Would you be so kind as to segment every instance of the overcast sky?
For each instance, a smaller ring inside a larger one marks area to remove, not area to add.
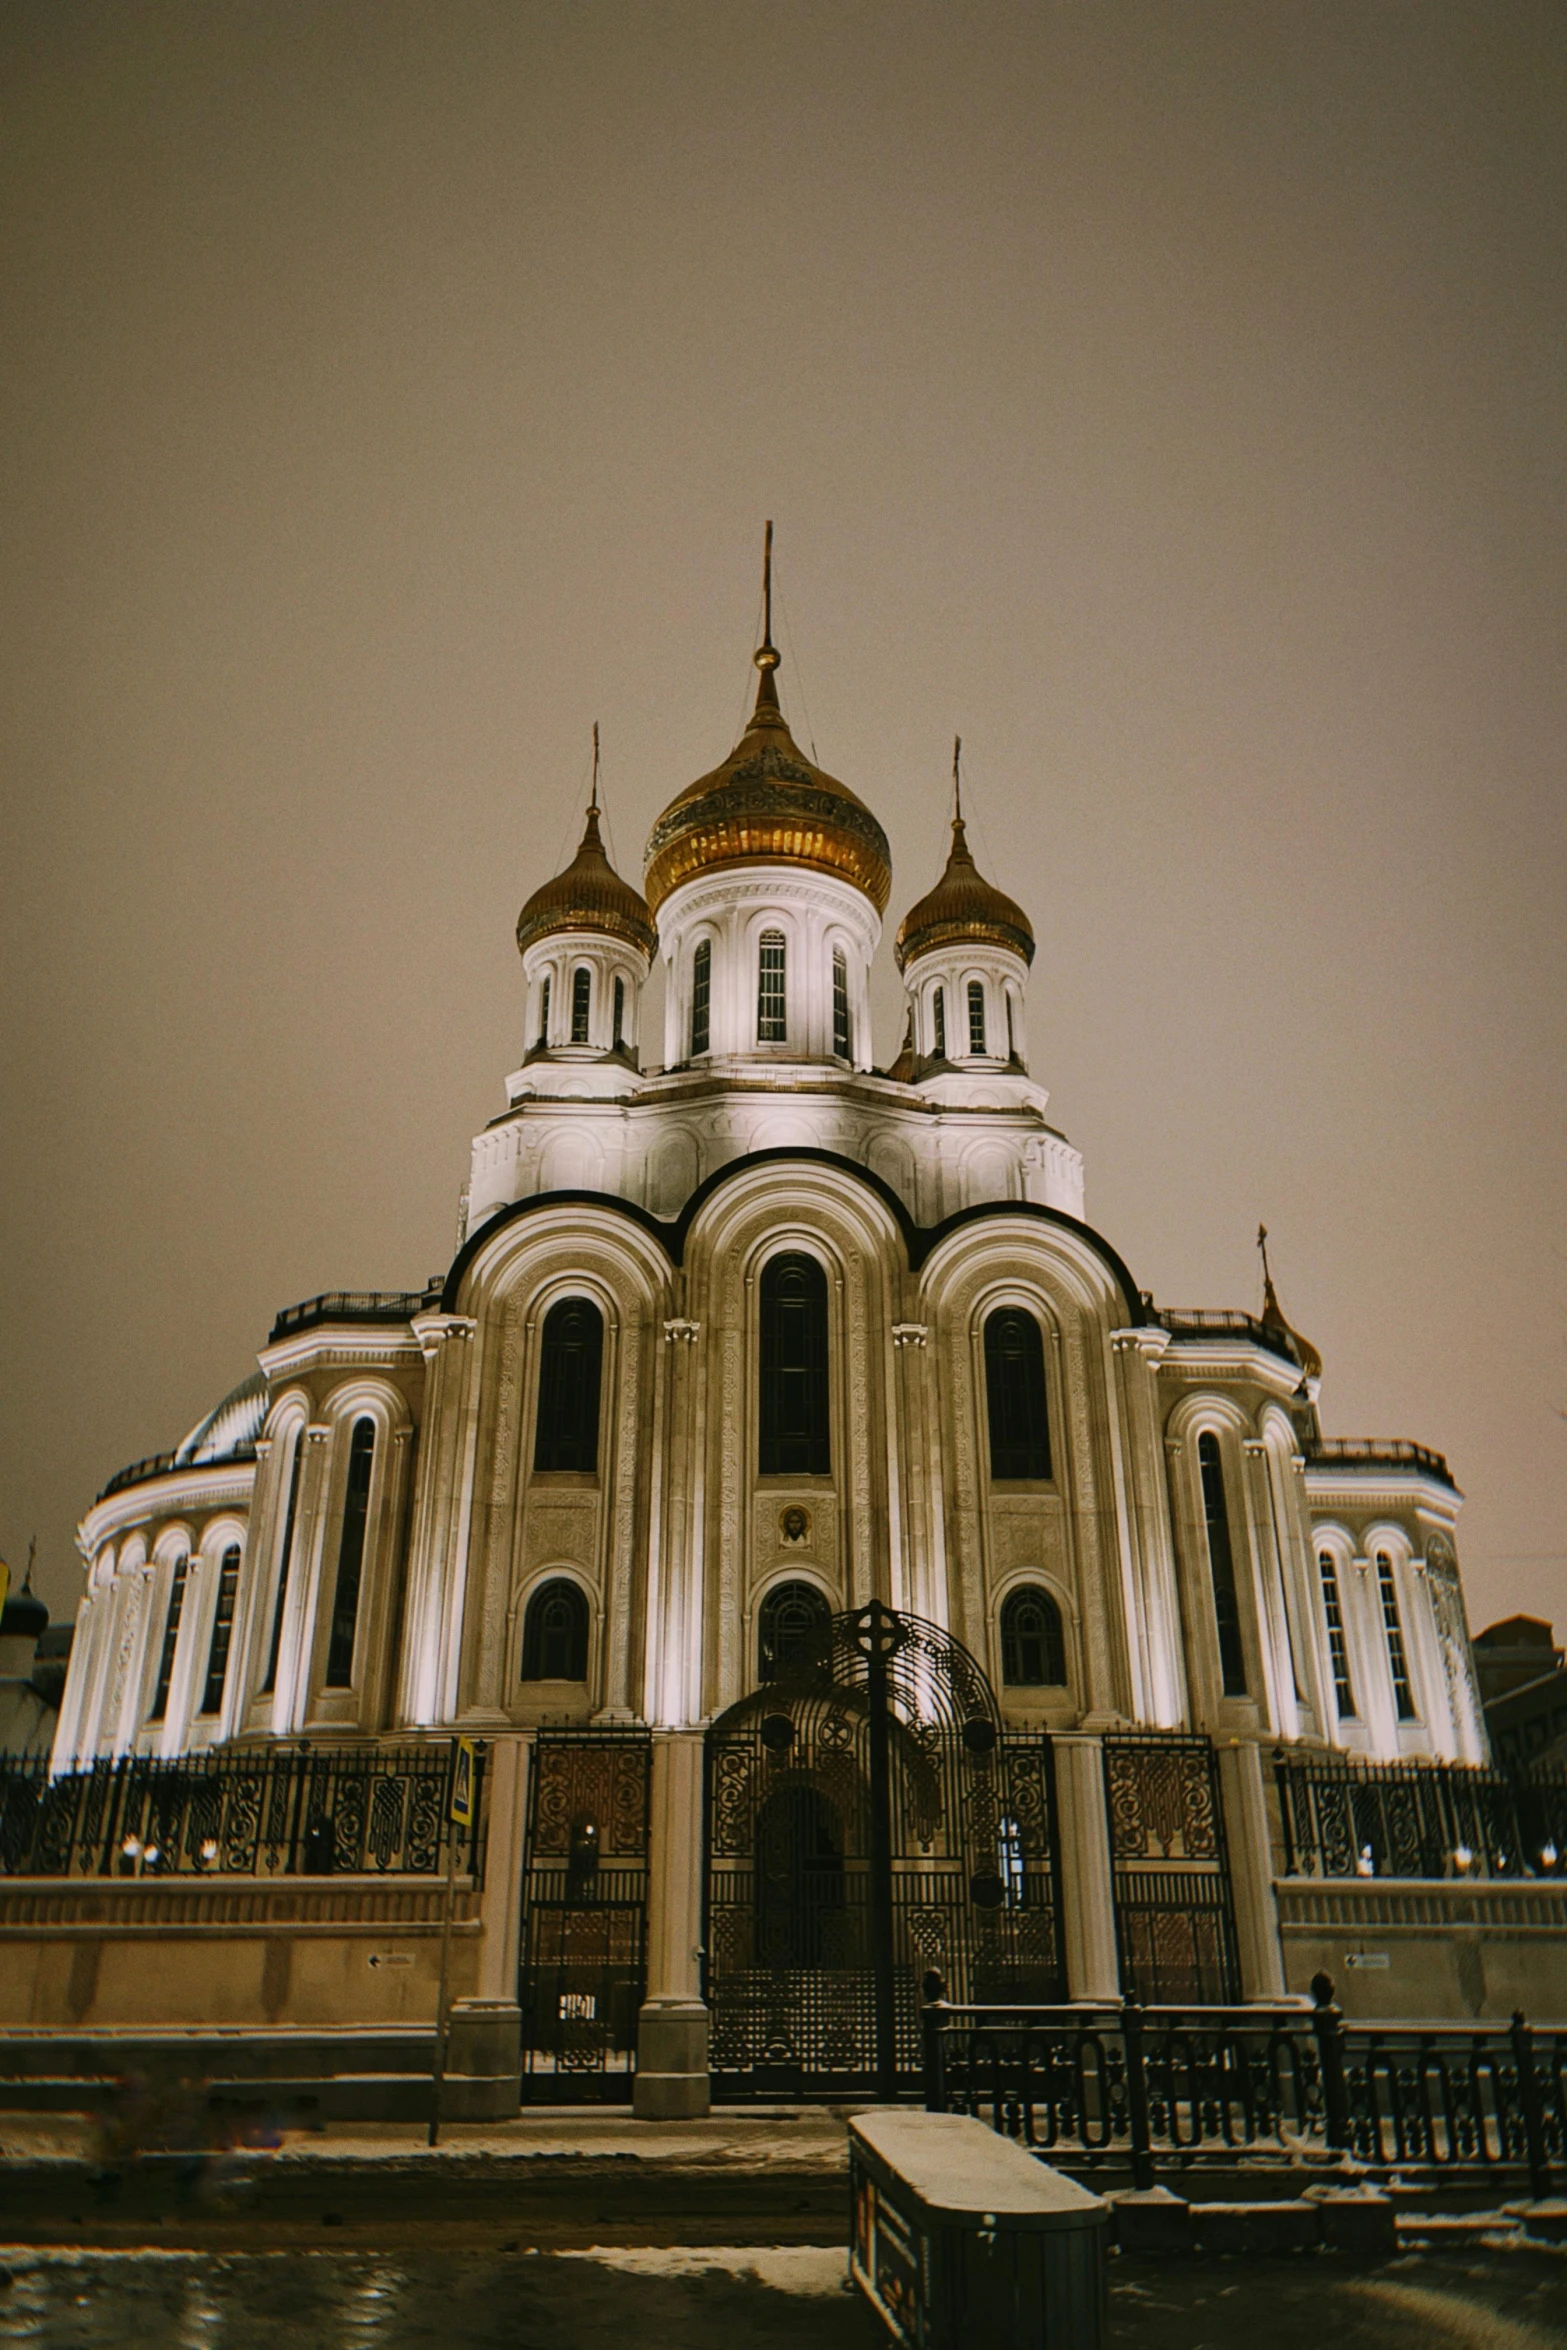
[[[1567,14],[1559,4],[801,4],[9,4],[1,14],[0,713],[6,902],[0,1546],[18,1569],[34,1528],[54,1611],[75,1605],[75,1521],[116,1468],[169,1445],[252,1367],[276,1309],[331,1285],[415,1286],[450,1260],[470,1135],[499,1108],[522,1045],[516,909],[574,843],[597,718],[615,859],[632,876],[660,806],[730,748],[748,695],[762,518],[778,521],[785,705],[801,738],[879,812],[896,862],[877,996],[879,1060],[902,1031],[891,932],[940,867],[951,735],[963,733],[978,858],[1034,918],[1031,1043],[1054,1119],[1087,1154],[1089,1215],[1163,1304],[1257,1307],[1256,1222],[1267,1219],[1286,1308],[1323,1350],[1326,1428],[1440,1446],[1469,1497],[1459,1530],[1475,1626],[1521,1606],[1567,1622],[1567,1238],[1563,1224],[1563,461]]]

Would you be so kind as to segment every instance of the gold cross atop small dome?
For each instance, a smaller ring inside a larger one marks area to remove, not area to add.
[[[952,843],[945,869],[935,886],[905,916],[895,940],[895,956],[900,972],[917,959],[949,944],[970,941],[1008,948],[1030,965],[1036,950],[1030,920],[1016,902],[982,878],[967,845],[964,821],[959,813],[952,821]]]
[[[620,940],[650,959],[657,941],[646,899],[612,869],[601,843],[597,803],[590,804],[582,840],[572,864],[533,893],[519,915],[516,936],[520,953],[545,937],[564,932],[598,932]]]
[[[795,743],[779,706],[775,678],[780,656],[769,640],[754,655],[760,674],[755,707],[744,736],[726,761],[683,791],[660,815],[649,838],[645,881],[648,903],[655,912],[676,888],[699,873],[726,866],[790,863],[837,875],[858,887],[883,913],[891,887],[890,848],[881,824],[852,790],[805,758]]]

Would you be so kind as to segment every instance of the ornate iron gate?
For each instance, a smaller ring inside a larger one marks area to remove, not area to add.
[[[629,1731],[540,1733],[533,1748],[525,1867],[519,2000],[522,2012],[522,2099],[553,2102],[630,2098],[638,2017],[644,1996],[651,1742],[647,1731]]]
[[[1103,1739],[1103,1759],[1113,1872],[1113,1888],[1122,1990],[1148,2004],[1231,2004],[1241,1998],[1232,1896],[1217,1761],[1210,1739],[1200,1736],[1148,1734]]]
[[[934,1970],[955,1999],[1053,2001],[1061,1997],[1051,1754],[1043,1736],[1006,1738],[987,1680],[969,1653],[936,1626],[877,1604],[838,1618],[770,1684],[729,1709],[707,1738],[706,1985],[716,2095],[890,2094],[919,2080],[921,1978]]]

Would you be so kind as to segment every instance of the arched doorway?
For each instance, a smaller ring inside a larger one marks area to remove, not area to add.
[[[919,2079],[921,1982],[935,1971],[955,1999],[1051,2001],[1062,1997],[1050,1751],[1042,1734],[1006,1735],[985,1674],[965,1649],[937,1626],[874,1603],[831,1620],[778,1667],[775,1678],[730,1709],[708,1732],[705,1970],[716,2095],[892,2094]]]

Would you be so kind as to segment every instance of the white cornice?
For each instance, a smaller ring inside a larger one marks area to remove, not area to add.
[[[257,1470],[254,1461],[225,1464],[197,1464],[169,1471],[127,1488],[94,1504],[79,1524],[77,1539],[84,1556],[91,1557],[105,1542],[154,1517],[200,1514],[250,1500]]]
[[[295,1376],[323,1362],[337,1369],[347,1365],[383,1368],[412,1365],[420,1353],[410,1324],[357,1324],[319,1325],[262,1349],[256,1358],[269,1383]]]

